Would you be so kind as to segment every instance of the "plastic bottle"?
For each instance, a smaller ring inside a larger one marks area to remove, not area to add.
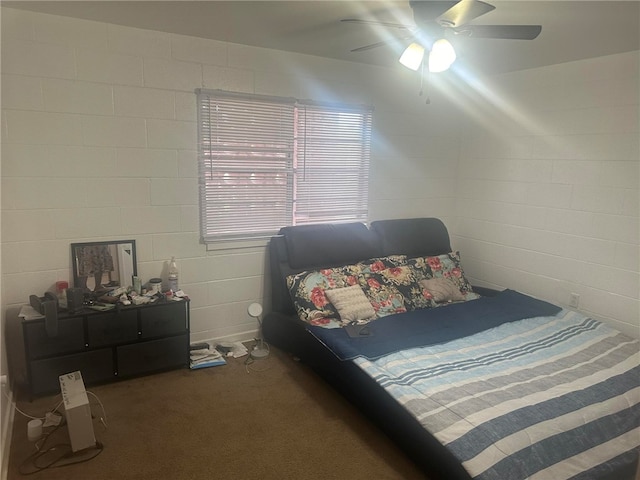
[[[66,309],[67,307],[67,295],[68,281],[57,281],[56,284],[56,293],[58,300],[58,304],[59,308]]]
[[[168,277],[168,286],[171,291],[177,292],[179,288],[178,283],[178,279],[179,273],[177,265],[174,257],[172,257],[169,264]]]

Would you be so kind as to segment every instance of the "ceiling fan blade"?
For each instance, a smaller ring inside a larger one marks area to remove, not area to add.
[[[422,23],[435,21],[435,19],[456,5],[459,2],[455,0],[441,0],[413,1],[413,0],[409,2],[413,12],[414,20],[420,27]]]
[[[391,45],[397,42],[401,42],[413,37],[413,35],[406,35],[403,37],[399,37],[387,40],[384,40],[381,42],[372,43],[368,45],[364,45],[363,47],[354,48],[351,52],[363,52],[366,50],[371,50],[375,48],[382,47],[386,45]]]
[[[352,52],[359,52],[373,49],[387,45],[397,44],[405,42],[410,39],[414,38],[413,34],[391,38],[387,40],[378,42],[360,47],[350,50]]]
[[[458,27],[466,24],[475,19],[495,9],[493,5],[477,0],[461,0],[446,11],[437,18],[437,22],[445,26]]]
[[[535,39],[541,31],[542,27],[539,25],[467,25],[462,27],[453,29],[456,34],[479,38],[508,39],[531,40]]]
[[[341,22],[355,23],[362,24],[375,25],[406,30],[411,30],[416,28],[412,25],[406,25],[387,22],[372,21],[368,20],[356,19],[349,18],[347,19],[342,19]]]
[[[382,42],[378,42],[360,47],[350,50],[350,52],[360,52],[377,48],[387,45],[391,42],[388,41],[380,41]]]

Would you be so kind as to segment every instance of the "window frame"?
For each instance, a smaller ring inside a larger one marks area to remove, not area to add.
[[[200,234],[201,242],[209,246],[220,248],[263,245],[284,226],[315,223],[341,223],[368,220],[368,181],[371,151],[373,106],[334,103],[197,88],[198,167]],[[306,200],[306,220],[302,219],[297,207],[303,186],[306,194],[318,199],[318,190],[324,187],[333,187],[333,193],[342,186],[347,193],[337,199],[346,203],[336,208],[352,208],[346,215],[332,215],[330,209],[313,207],[313,200]],[[223,225],[233,226],[234,219],[242,219],[247,208],[254,212],[244,221],[240,221],[235,232],[215,232],[215,221],[221,221]],[[251,201],[255,189],[260,189],[266,201]],[[318,123],[310,125],[301,122],[311,112]],[[348,165],[350,172],[346,170],[339,176],[331,167]],[[255,231],[251,231],[252,223],[257,217],[265,220]],[[216,217],[216,201],[228,207]],[[312,164],[315,177],[309,179]],[[338,130],[333,124],[342,126]]]

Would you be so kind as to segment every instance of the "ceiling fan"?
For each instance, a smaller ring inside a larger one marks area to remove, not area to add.
[[[414,39],[401,56],[400,63],[416,71],[422,64],[426,46],[429,50],[429,70],[434,72],[447,70],[455,59],[455,51],[449,41],[444,37],[449,34],[475,38],[533,40],[538,36],[542,29],[541,25],[474,25],[468,24],[477,18],[494,10],[494,6],[480,0],[443,1],[437,0],[426,0],[422,1],[410,1],[415,25],[411,25],[356,19],[343,19],[342,22],[369,24],[404,30],[406,34],[401,40]],[[380,47],[389,43],[387,40],[352,49],[351,52],[359,52]]]

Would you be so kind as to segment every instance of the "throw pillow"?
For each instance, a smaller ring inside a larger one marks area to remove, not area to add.
[[[472,292],[472,288],[465,276],[461,264],[459,251],[436,256],[428,257],[419,257],[408,260],[409,266],[413,268],[418,278],[445,278],[449,279],[456,285],[463,295]]]
[[[344,323],[357,322],[372,319],[376,314],[375,310],[365,295],[361,287],[357,285],[347,287],[325,290],[325,295],[337,310],[340,317]]]
[[[337,267],[315,271],[307,271],[287,277],[287,285],[296,310],[300,319],[313,325],[335,328],[341,326],[338,317],[338,313],[326,296],[326,290],[354,285],[358,283],[357,277],[350,272],[349,267]]]
[[[419,282],[426,292],[424,297],[428,297],[427,292],[435,302],[440,303],[459,301],[465,301],[466,299],[455,284],[447,278],[443,277],[439,278],[424,279]]]

